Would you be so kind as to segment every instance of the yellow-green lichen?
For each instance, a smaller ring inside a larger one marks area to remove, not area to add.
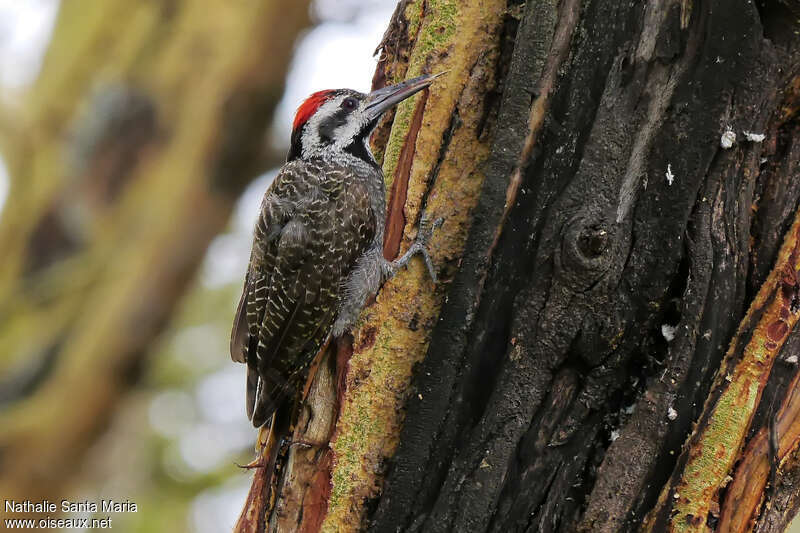
[[[423,66],[436,59],[437,55],[447,51],[455,34],[456,25],[459,19],[459,3],[453,0],[432,0],[426,3],[425,20],[419,21],[419,7],[413,4],[408,6],[406,12],[409,22],[409,36],[414,34],[413,28],[421,25],[405,77],[412,78],[423,74]],[[383,166],[387,189],[391,187],[401,151],[404,144],[419,97],[400,103],[397,109],[390,136],[384,151]]]
[[[477,131],[486,92],[492,88],[500,25],[506,3],[498,0],[483,0],[468,4],[440,1],[429,2],[409,60],[408,76],[420,74],[423,64],[428,71],[450,71],[430,88],[420,129],[416,136],[413,160],[409,170],[407,196],[403,211],[407,222],[404,232],[412,231],[424,200],[427,218],[443,217],[448,222],[434,234],[429,249],[442,277],[446,279],[463,249],[471,207],[476,203],[483,177],[478,167],[487,157],[490,138],[478,139]],[[364,499],[377,496],[384,459],[395,452],[402,424],[402,408],[407,395],[413,366],[424,357],[431,328],[436,323],[444,291],[434,289],[422,263],[415,260],[382,288],[375,303],[365,311],[355,337],[335,439],[332,444],[335,460],[332,476],[333,489],[322,531],[348,531],[360,527]],[[417,104],[410,102],[398,110],[387,147],[384,170],[389,180],[393,177]],[[447,149],[441,161],[442,143],[457,111],[461,120],[451,135]],[[429,184],[434,168],[438,168],[434,184]]]
[[[736,363],[731,375],[718,375],[715,381],[715,389],[721,389],[721,393],[715,403],[706,405],[701,420],[709,420],[696,430],[687,447],[686,465],[672,495],[669,485],[662,490],[657,509],[671,507],[670,532],[700,532],[706,530],[706,518],[737,459],[774,361],[786,339],[786,332],[791,331],[797,321],[796,315],[787,311],[780,285],[782,273],[789,270],[797,274],[797,251],[800,247],[800,212],[793,224],[784,241],[775,267],[755,298],[742,324],[749,324],[757,312],[763,311],[750,337],[746,326],[739,330],[730,347],[721,368],[728,368],[742,342],[746,342],[740,360]],[[657,512],[652,515],[645,527],[646,531],[652,530]]]

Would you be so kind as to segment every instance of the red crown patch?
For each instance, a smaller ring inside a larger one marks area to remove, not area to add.
[[[296,113],[293,124],[293,131],[305,124],[318,109],[322,105],[329,99],[334,91],[330,90],[323,90],[314,93],[307,98],[299,107]]]

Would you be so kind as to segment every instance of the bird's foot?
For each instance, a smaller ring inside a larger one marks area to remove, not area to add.
[[[390,264],[390,276],[402,267],[406,267],[413,256],[418,254],[422,256],[429,274],[435,285],[438,281],[434,265],[427,249],[427,245],[434,231],[444,223],[444,218],[441,217],[430,223],[424,218],[420,223],[420,228],[416,239],[406,253],[401,257]]]
[[[246,470],[261,468],[265,467],[263,457],[260,456],[248,463],[243,465],[242,464],[234,463],[237,467],[243,469],[248,469]]]

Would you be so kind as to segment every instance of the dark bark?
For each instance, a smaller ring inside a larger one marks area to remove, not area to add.
[[[399,447],[370,523],[373,531],[630,531],[657,505],[662,487],[683,472],[681,447],[701,415],[705,401],[715,402],[714,377],[739,323],[776,261],[777,252],[798,208],[798,44],[789,8],[779,2],[631,2],[565,0],[561,2],[527,2],[519,28],[512,24],[513,52],[504,77],[493,147],[460,269],[450,287],[426,357],[417,372]],[[797,366],[776,366],[751,425],[750,438],[769,423],[772,412],[763,402],[785,395]],[[794,514],[796,495],[783,488],[783,523]],[[665,506],[656,522],[655,531],[666,529],[671,506]],[[721,135],[730,128],[737,140],[729,150],[721,147]],[[744,132],[765,133],[764,143],[747,141]],[[723,377],[738,360],[734,353],[720,370]],[[786,342],[780,358],[790,357],[797,344]],[[786,467],[786,480],[796,475],[796,467]]]

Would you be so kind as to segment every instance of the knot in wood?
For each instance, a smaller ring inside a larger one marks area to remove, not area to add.
[[[603,254],[607,250],[608,236],[608,232],[604,229],[597,226],[592,228],[585,228],[578,238],[578,248],[585,257],[593,259]]]
[[[583,290],[595,283],[608,268],[612,254],[608,253],[610,249],[610,234],[602,225],[595,222],[587,223],[579,218],[572,221],[567,223],[563,236],[560,262],[562,278],[571,280],[577,290]]]

